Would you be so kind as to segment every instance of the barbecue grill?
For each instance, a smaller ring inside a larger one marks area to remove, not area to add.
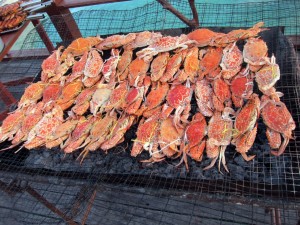
[[[259,132],[251,152],[257,156],[253,161],[246,162],[236,154],[233,146],[229,146],[226,155],[229,174],[220,174],[216,168],[206,171],[201,169],[209,164],[207,157],[201,162],[190,161],[190,173],[183,167],[175,167],[174,162],[166,160],[159,163],[147,165],[138,161],[147,158],[146,152],[137,158],[130,157],[131,139],[135,138],[136,125],[126,133],[124,142],[111,150],[107,155],[101,151],[91,152],[81,165],[76,159],[79,153],[65,155],[59,148],[48,150],[41,148],[29,151],[24,149],[15,154],[16,149],[0,152],[0,215],[5,224],[142,224],[300,224],[300,171],[299,140],[300,98],[299,94],[300,88],[298,46],[292,43],[291,38],[295,42],[299,41],[300,29],[298,25],[300,4],[297,0],[276,1],[235,4],[204,4],[196,3],[201,27],[207,27],[215,31],[225,32],[242,27],[250,27],[258,21],[264,21],[269,30],[261,33],[262,39],[266,41],[269,49],[268,55],[274,54],[281,71],[281,78],[276,85],[276,90],[284,93],[282,100],[291,112],[296,123],[295,140],[291,140],[284,154],[279,157],[272,156],[265,134],[265,126],[259,121]],[[121,10],[109,11],[101,10],[77,11],[73,16],[83,36],[109,35],[150,30],[159,31],[167,35],[177,35],[191,31],[184,23],[156,2],[129,11]],[[41,58],[36,55],[29,58],[15,59],[0,65],[4,77],[9,81],[9,75],[20,76],[26,71],[26,76],[34,76],[34,83],[40,79],[40,70]],[[60,17],[53,17],[43,21],[41,25],[47,31],[54,46],[66,45],[72,42],[59,36],[64,29]],[[40,49],[45,47],[37,32],[38,26],[28,34],[21,49],[25,52],[31,49]],[[15,97],[19,99],[26,85],[15,82],[5,82]],[[185,1],[168,1],[187,17],[191,18],[192,14]],[[1,148],[7,147],[10,143],[2,143]],[[66,15],[64,21],[71,18]]]

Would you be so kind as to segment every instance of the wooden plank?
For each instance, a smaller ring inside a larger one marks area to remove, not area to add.
[[[0,82],[0,99],[1,97],[3,101],[7,106],[11,106],[9,105],[16,103],[17,101],[14,97],[7,89],[3,84],[4,83]]]
[[[48,49],[44,48],[39,48],[37,49],[31,49],[19,50],[15,50],[9,51],[9,53],[5,56],[4,60],[14,58],[27,58],[25,59],[34,58],[45,58],[50,55]]]
[[[86,6],[98,4],[114,3],[119,2],[128,1],[130,0],[54,0],[54,4],[55,3],[57,7],[61,7],[70,8]]]

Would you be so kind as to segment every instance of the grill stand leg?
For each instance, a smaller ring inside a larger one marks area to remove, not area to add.
[[[70,218],[58,209],[51,203],[36,191],[28,185],[25,190],[33,197],[35,198],[49,209],[53,212],[59,216],[63,219],[64,219],[67,224],[70,225],[77,225],[77,223],[75,222]]]

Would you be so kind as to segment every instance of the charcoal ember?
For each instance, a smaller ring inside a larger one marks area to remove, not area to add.
[[[220,173],[219,172],[217,168],[215,167],[212,168],[208,170],[205,170],[204,173],[205,178],[209,180],[224,180],[224,175]]]
[[[230,176],[230,177],[235,179],[238,180],[245,180],[245,178],[248,178],[247,174],[243,167],[238,165],[231,164],[227,164],[228,170],[229,168]]]

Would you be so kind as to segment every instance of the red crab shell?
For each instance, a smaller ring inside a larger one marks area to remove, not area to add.
[[[188,97],[189,99],[190,93],[190,88],[189,88],[185,86],[180,84],[181,85],[177,85],[172,89],[170,90],[167,96],[167,101],[170,106],[174,108],[176,108],[180,106]]]

